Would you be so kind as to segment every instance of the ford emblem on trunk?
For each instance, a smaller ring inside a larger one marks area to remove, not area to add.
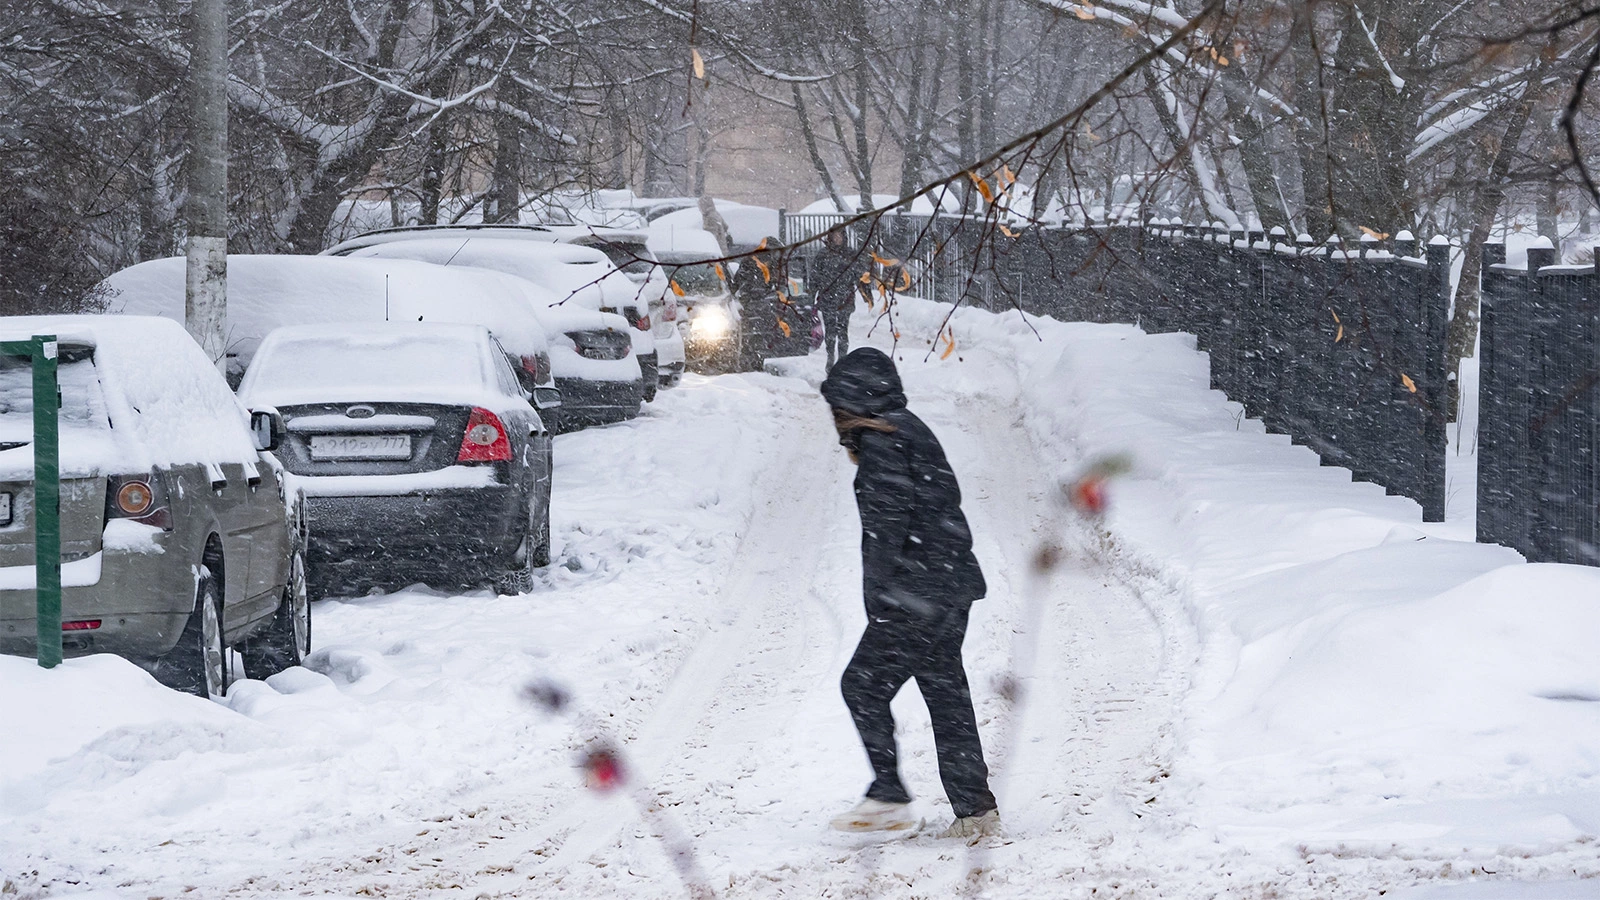
[[[375,409],[368,405],[356,405],[346,409],[346,416],[350,418],[362,419],[371,417],[375,415]]]

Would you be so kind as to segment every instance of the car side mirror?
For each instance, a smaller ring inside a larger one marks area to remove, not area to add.
[[[275,451],[281,443],[285,428],[281,413],[272,408],[251,410],[251,429],[255,449],[259,451]]]

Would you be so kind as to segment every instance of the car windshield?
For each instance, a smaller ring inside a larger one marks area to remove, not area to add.
[[[91,351],[81,347],[62,347],[58,359],[57,377],[61,399],[59,419],[61,427],[100,430],[109,429],[110,425],[100,383]],[[31,443],[34,411],[31,360],[26,357],[0,356],[0,449]]]
[[[372,388],[391,392],[413,388],[423,389],[444,386],[482,386],[486,381],[481,347],[469,339],[440,336],[331,335],[326,337],[295,338],[278,343],[270,352],[258,356],[249,373],[248,390],[253,394]]]
[[[619,269],[627,274],[648,275],[653,268],[654,258],[643,244],[631,242],[600,241],[590,245],[604,252],[609,260]]]
[[[713,265],[708,263],[699,263],[668,270],[672,279],[688,294],[705,295],[714,295],[722,293],[725,288]]]

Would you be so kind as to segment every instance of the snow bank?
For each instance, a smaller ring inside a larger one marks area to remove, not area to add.
[[[1185,818],[1233,832],[1264,833],[1321,846],[1407,847],[1453,852],[1514,846],[1547,850],[1593,839],[1600,830],[1600,656],[1592,648],[1600,626],[1600,568],[1526,564],[1510,549],[1473,543],[1470,509],[1441,524],[1423,524],[1418,505],[1320,463],[1314,453],[1244,417],[1242,408],[1208,387],[1207,362],[1187,334],[1145,334],[1133,326],[1072,324],[960,309],[952,320],[958,347],[1009,341],[1022,367],[1026,425],[1065,481],[1098,454],[1129,451],[1137,461],[1134,473],[1116,485],[1104,536],[1106,552],[1170,585],[1202,643],[1169,794]],[[934,334],[949,307],[904,301],[895,322],[904,342],[916,347]]]
[[[100,792],[120,783],[118,816],[177,815],[193,791],[156,789],[158,783],[182,774],[184,755],[227,747],[240,751],[268,736],[252,723],[207,700],[167,689],[131,662],[107,654],[67,660],[51,671],[38,667],[33,660],[0,655],[0,710],[4,710],[8,738],[0,743],[0,815],[19,815],[55,802],[80,809],[95,806]],[[143,789],[127,781],[143,778]]]

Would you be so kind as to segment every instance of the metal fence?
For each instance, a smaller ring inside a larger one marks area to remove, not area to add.
[[[955,302],[965,296],[987,297],[982,292],[986,280],[963,277],[962,262],[971,260],[971,254],[962,252],[961,217],[952,215],[929,216],[898,213],[884,216],[874,228],[872,235],[875,252],[903,267],[910,277],[909,285],[900,292],[928,298]],[[847,215],[828,213],[791,213],[779,210],[779,240],[785,244],[792,244],[815,237],[846,220]],[[802,247],[797,256],[808,261],[820,248],[820,241]],[[849,234],[850,246],[859,247],[866,235],[853,229]]]
[[[1335,241],[1291,243],[1283,235],[1192,226],[1117,226],[1085,230],[1033,229],[998,247],[999,303],[1066,320],[1138,323],[1148,331],[1189,331],[1211,358],[1211,383],[1269,427],[1318,452],[1324,464],[1347,467],[1355,477],[1418,501],[1426,521],[1443,521],[1445,509],[1446,397],[1445,332],[1449,298],[1449,245],[1373,239],[1346,250]]]
[[[1530,560],[1600,565],[1600,424],[1600,285],[1594,266],[1560,266],[1553,249],[1529,248],[1526,269],[1508,267],[1503,243],[1484,245],[1481,316],[1477,539],[1513,547]]]

